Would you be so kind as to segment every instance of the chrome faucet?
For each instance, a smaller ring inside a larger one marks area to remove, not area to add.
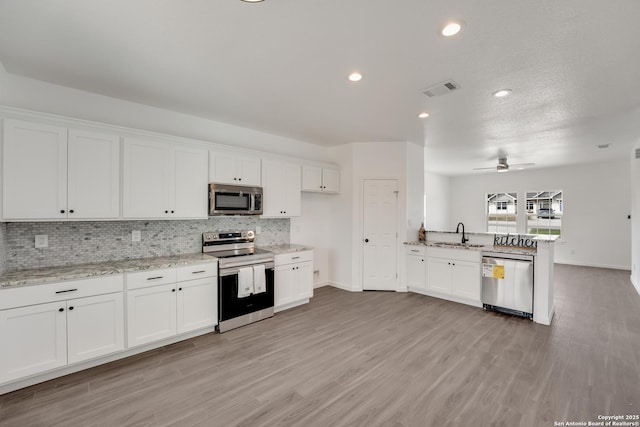
[[[465,231],[464,224],[461,222],[459,222],[456,228],[456,233],[459,233],[459,229],[461,225],[462,227],[462,238],[461,242],[462,244],[466,244],[469,240],[465,235]]]

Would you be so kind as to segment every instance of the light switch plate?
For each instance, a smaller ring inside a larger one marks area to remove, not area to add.
[[[131,234],[132,242],[140,242],[141,240],[141,231],[139,230],[133,230]]]
[[[48,235],[35,235],[35,248],[47,248],[48,246]]]

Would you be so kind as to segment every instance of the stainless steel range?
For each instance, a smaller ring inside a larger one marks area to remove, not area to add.
[[[274,310],[274,253],[254,247],[255,232],[251,230],[245,231],[213,232],[205,232],[202,236],[202,252],[219,258],[218,301],[218,314],[219,318],[218,331],[223,332],[273,316]]]

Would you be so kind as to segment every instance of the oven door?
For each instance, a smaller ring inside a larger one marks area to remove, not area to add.
[[[219,320],[221,322],[272,307],[274,306],[274,269],[271,267],[265,269],[266,292],[255,294],[242,298],[238,298],[238,277],[237,270],[231,269],[231,272],[227,273],[223,270],[220,271],[218,288]]]

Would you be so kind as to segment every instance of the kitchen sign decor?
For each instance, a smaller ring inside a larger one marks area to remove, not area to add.
[[[537,241],[531,236],[515,234],[517,235],[500,235],[496,234],[494,237],[494,246],[503,246],[520,248],[531,249],[537,249]]]

